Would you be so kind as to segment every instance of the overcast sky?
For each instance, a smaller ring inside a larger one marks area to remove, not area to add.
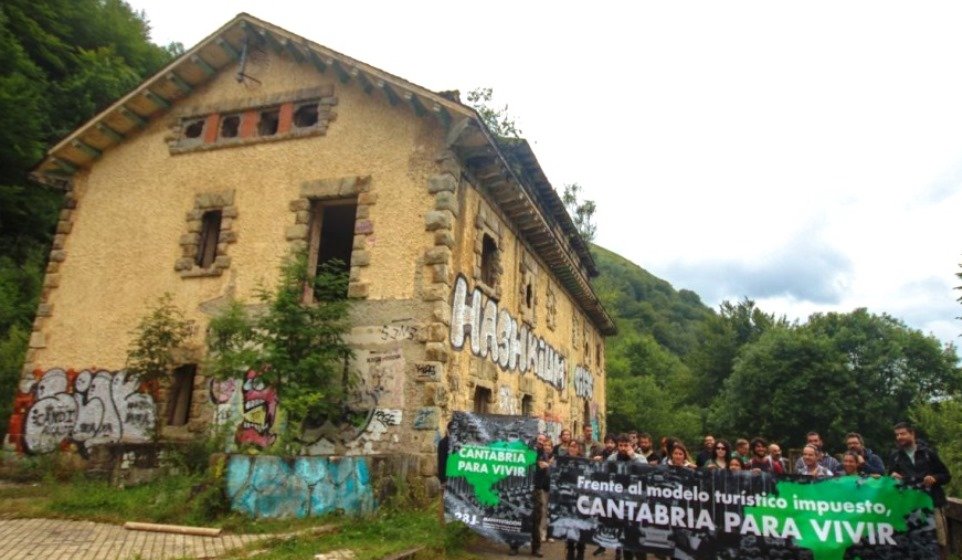
[[[962,2],[617,2],[334,2],[133,0],[130,4],[146,13],[155,43],[180,41],[188,48],[243,11],[433,90],[493,87],[497,103],[508,106],[556,189],[576,181],[597,204],[598,242],[680,288],[695,290],[709,306],[750,296],[765,311],[803,320],[814,311],[850,311],[858,307],[899,317],[912,327],[954,343],[962,330],[957,273],[962,255],[962,31]]]

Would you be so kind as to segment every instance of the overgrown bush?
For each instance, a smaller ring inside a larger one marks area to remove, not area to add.
[[[0,478],[11,481],[21,483],[47,481],[59,483],[70,482],[80,477],[84,471],[85,464],[76,454],[66,453],[54,453],[42,455],[26,455],[10,453],[5,453],[0,468]]]
[[[194,322],[185,318],[183,311],[172,303],[172,295],[166,292],[141,320],[131,333],[134,337],[128,351],[126,368],[128,375],[137,375],[143,382],[166,378],[175,367],[182,364],[175,353],[184,347],[193,335],[195,328]]]
[[[294,452],[296,438],[306,418],[339,413],[341,405],[353,387],[353,380],[347,369],[352,351],[342,338],[348,328],[349,303],[347,299],[348,275],[337,260],[320,265],[314,275],[308,273],[306,255],[301,252],[287,257],[282,265],[280,279],[275,289],[259,288],[255,296],[258,305],[251,307],[237,300],[211,321],[208,339],[209,352],[205,370],[210,376],[220,379],[244,378],[249,371],[256,372],[262,383],[273,388],[287,416],[286,427],[282,428],[277,445],[286,453]],[[305,287],[313,291],[313,303],[304,303]]]

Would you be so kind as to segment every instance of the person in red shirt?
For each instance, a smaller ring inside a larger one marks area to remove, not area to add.
[[[754,474],[758,474],[762,472],[768,472],[777,475],[781,475],[785,474],[781,462],[773,460],[768,453],[768,443],[763,437],[756,437],[750,441],[751,458],[747,468]]]

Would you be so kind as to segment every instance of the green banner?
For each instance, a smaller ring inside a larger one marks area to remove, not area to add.
[[[938,558],[932,500],[928,492],[892,478],[837,477],[817,480],[803,477],[776,478],[767,473],[703,471],[622,461],[595,461],[559,456],[551,470],[550,523],[555,537],[595,543],[605,547],[659,554],[674,558],[774,559],[811,557],[815,560],[883,560],[903,559],[934,560]]]
[[[533,466],[536,460],[536,452],[531,447],[537,435],[538,419],[515,416],[491,415],[455,412],[448,433],[449,443],[445,471],[447,479],[444,493],[445,515],[449,521],[460,521],[487,538],[503,542],[513,546],[521,546],[530,542],[533,481]]]

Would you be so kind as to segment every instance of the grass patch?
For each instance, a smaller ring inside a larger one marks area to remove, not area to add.
[[[38,483],[0,486],[0,516],[25,518],[35,517],[85,520],[117,524],[129,521],[220,527],[235,533],[265,533],[291,531],[315,525],[317,520],[258,520],[234,513],[230,513],[219,487],[206,482],[202,475],[175,475],[161,478],[153,482],[128,488],[118,488],[107,483],[76,478],[69,483],[63,483],[49,477]]]
[[[174,475],[135,487],[118,488],[105,482],[85,480],[78,477],[66,484],[48,475],[41,483],[0,485],[0,517],[75,519],[118,524],[128,521],[219,527],[233,533],[281,534],[304,533],[260,542],[232,554],[234,558],[244,557],[253,549],[266,549],[257,559],[272,560],[312,558],[314,554],[342,549],[352,549],[359,560],[382,558],[387,555],[419,547],[426,547],[416,557],[423,559],[439,558],[457,560],[473,558],[465,549],[476,537],[462,524],[439,525],[437,501],[430,501],[426,507],[416,507],[405,501],[387,503],[375,513],[363,517],[331,516],[303,519],[259,520],[224,510],[220,490],[207,484],[203,475]],[[336,525],[334,533],[312,534],[307,530],[320,525]]]
[[[353,518],[344,517],[322,518],[315,522],[336,524],[340,527],[337,532],[321,536],[305,535],[282,540],[275,540],[259,543],[250,547],[267,551],[255,556],[260,560],[288,560],[310,558],[315,554],[344,549],[354,550],[357,560],[375,560],[391,554],[419,547],[425,547],[416,557],[426,559],[463,559],[474,558],[464,548],[474,538],[463,524],[450,524],[440,528],[436,503],[433,508],[427,509],[385,511],[369,516]],[[249,551],[235,551],[231,557],[244,557]]]

